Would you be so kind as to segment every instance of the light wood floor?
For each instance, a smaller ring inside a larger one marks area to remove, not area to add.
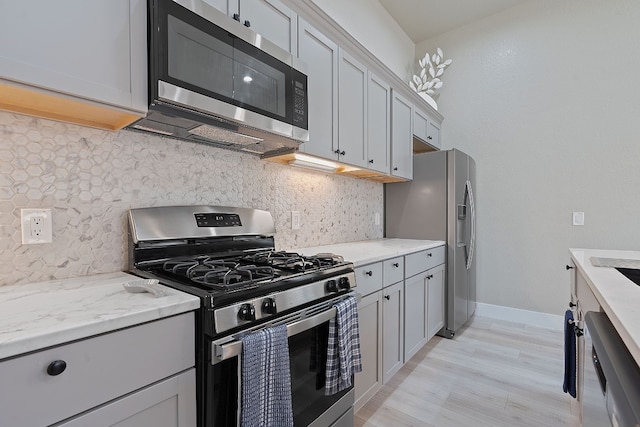
[[[355,426],[382,427],[414,426],[418,427],[501,426],[580,426],[578,415],[571,413],[569,396],[562,391],[563,366],[563,332],[532,327],[523,324],[478,317],[474,317],[469,325],[462,329],[453,340],[435,337],[400,370],[355,416]]]

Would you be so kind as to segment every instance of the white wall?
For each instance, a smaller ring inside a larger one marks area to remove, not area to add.
[[[640,24],[640,2],[628,0],[534,0],[465,27],[419,44],[416,48],[417,58],[439,46],[454,62],[442,77],[445,82],[438,104],[444,116],[443,139],[445,148],[456,147],[471,154],[477,161],[478,189],[478,300],[485,303],[558,314],[567,306],[569,275],[564,268],[569,260],[568,247],[640,249]],[[572,211],[585,211],[586,225],[579,228],[571,225]]]
[[[316,4],[396,74],[405,81],[414,73],[415,55],[415,44],[393,19],[377,0],[312,0]]]

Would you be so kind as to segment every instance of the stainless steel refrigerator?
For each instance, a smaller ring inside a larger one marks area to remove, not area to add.
[[[451,339],[474,313],[476,305],[475,228],[475,161],[469,156],[461,151],[455,149],[414,155],[414,181],[385,184],[385,237],[392,238],[443,240],[447,245],[447,256],[445,304],[445,326],[438,334]]]

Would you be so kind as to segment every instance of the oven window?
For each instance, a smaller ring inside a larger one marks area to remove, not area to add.
[[[328,322],[325,323],[289,338],[289,343],[294,421],[295,426],[307,426],[346,394],[348,390],[329,396],[324,395],[325,374],[328,331]]]

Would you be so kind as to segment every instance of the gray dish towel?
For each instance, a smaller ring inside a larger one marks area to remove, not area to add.
[[[263,329],[240,338],[243,344],[242,353],[242,394],[241,427],[293,427],[293,420],[289,353],[286,324],[275,327]]]
[[[326,372],[325,395],[332,395],[352,386],[351,378],[354,373],[362,371],[357,303],[355,297],[349,297],[335,304],[337,313],[335,318],[330,320],[329,330]]]

